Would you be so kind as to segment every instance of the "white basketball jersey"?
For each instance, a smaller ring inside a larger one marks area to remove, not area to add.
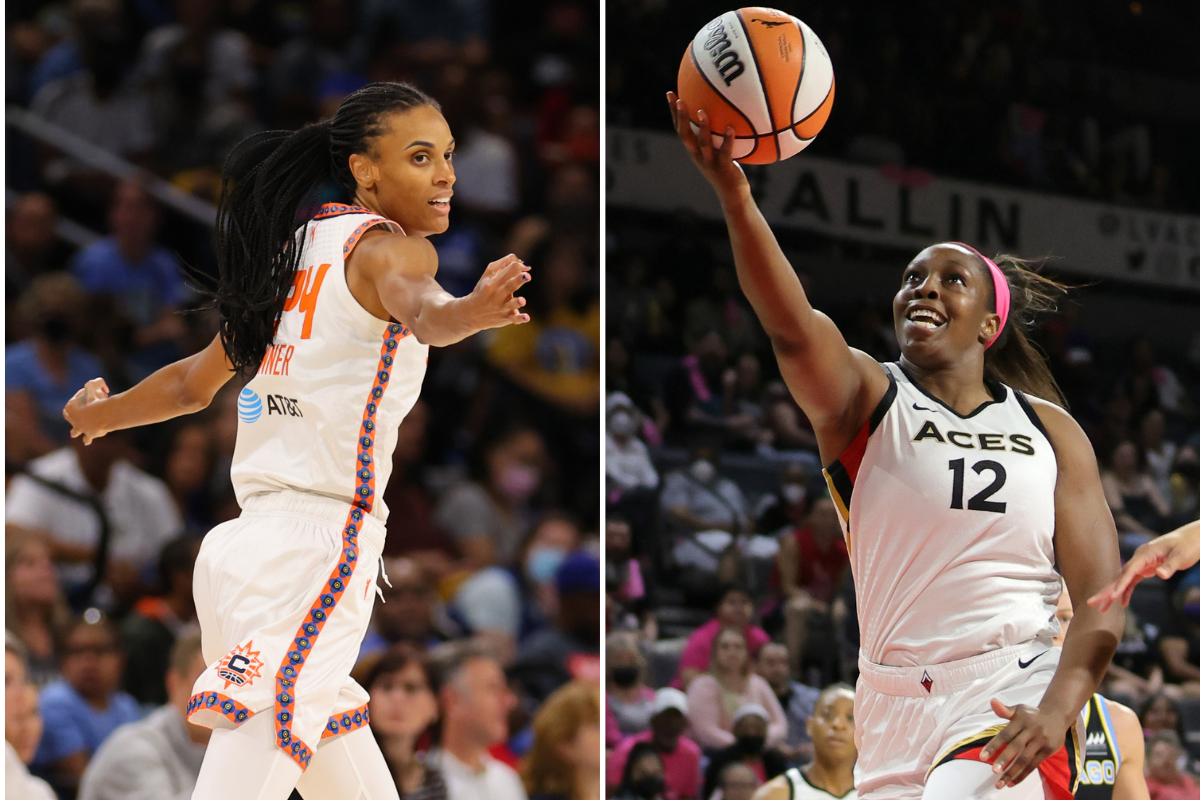
[[[827,791],[814,786],[800,768],[792,768],[783,773],[789,785],[789,800],[857,800],[858,794],[856,788],[843,795],[834,795]]]
[[[296,234],[304,240],[297,275],[274,339],[258,371],[238,398],[239,424],[231,474],[239,505],[259,493],[289,490],[314,493],[352,503],[385,521],[388,512],[380,499],[389,477],[400,423],[416,402],[426,369],[429,346],[419,343],[404,325],[379,319],[363,308],[349,291],[344,262],[365,231],[379,224],[401,233],[399,225],[362,207],[325,204],[318,215]]]
[[[898,364],[887,364],[890,388],[854,442],[825,472],[849,548],[856,593],[862,655],[872,663],[904,667],[943,663],[1042,638],[1048,643],[1059,627],[1054,615],[1061,582],[1054,565],[1056,459],[1048,437],[1026,397],[1006,386],[988,381],[994,399],[963,417],[913,383]]]

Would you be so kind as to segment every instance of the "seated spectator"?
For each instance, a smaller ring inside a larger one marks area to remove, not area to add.
[[[688,687],[689,735],[705,750],[717,750],[728,747],[736,742],[733,730],[735,717],[741,707],[757,703],[769,712],[769,727],[765,735],[768,747],[787,740],[787,720],[771,688],[762,677],[751,671],[751,660],[745,635],[740,628],[723,628],[714,639],[708,672],[695,678]]]
[[[40,692],[45,731],[33,763],[35,770],[45,775],[58,792],[74,793],[92,756],[103,742],[121,725],[139,720],[140,714],[136,699],[118,689],[125,662],[117,628],[108,620],[97,615],[93,620],[79,619],[68,628],[63,636],[62,681],[51,684]]]
[[[597,685],[591,682],[575,681],[562,686],[547,698],[533,720],[534,744],[525,761],[522,778],[530,800],[601,800],[602,747],[600,725],[600,698]]]
[[[612,800],[667,800],[670,796],[666,787],[665,773],[666,769],[663,758],[650,742],[639,742],[630,748],[620,774],[620,780],[616,787]],[[611,761],[607,774],[612,777]]]
[[[1173,732],[1182,739],[1183,734],[1182,717],[1177,702],[1167,694],[1161,691],[1151,694],[1142,704],[1138,713],[1138,718],[1147,737],[1151,737],[1158,732],[1167,731]]]
[[[558,598],[558,614],[553,626],[537,631],[524,641],[510,672],[512,676],[535,700],[542,701],[560,686],[571,680],[600,681],[599,645],[601,636],[600,625],[600,560],[583,550],[570,554],[558,568],[555,579]]]
[[[58,575],[51,559],[49,546],[44,539],[9,526],[6,531],[5,610],[7,632],[21,642],[24,652],[23,659],[26,679],[37,690],[59,677],[59,666],[55,648],[55,634],[69,618]]]
[[[1185,690],[1200,691],[1200,584],[1180,589],[1170,626],[1163,631],[1158,643],[1166,680],[1172,683],[1182,684]]]
[[[719,530],[734,534],[748,533],[752,525],[744,495],[735,482],[720,475],[716,466],[716,454],[711,446],[703,445],[693,448],[688,467],[671,473],[666,476],[660,502],[662,509],[672,521],[684,530],[693,532]]]
[[[5,800],[55,800],[56,796],[50,786],[43,779],[30,775],[26,765],[32,761],[42,734],[42,720],[38,712],[37,691],[26,679],[24,664],[24,646],[10,632],[6,631],[5,656],[5,700],[4,704],[5,772]]]
[[[716,790],[710,797],[714,800],[751,800],[758,788],[762,783],[752,767],[739,761],[733,761],[726,764],[718,776]]]
[[[673,687],[686,689],[695,677],[709,670],[710,656],[716,636],[724,628],[733,627],[743,631],[749,646],[751,657],[756,657],[760,648],[771,639],[763,629],[751,624],[753,617],[753,600],[743,587],[731,584],[723,588],[716,604],[715,617],[694,631],[689,637],[680,659],[677,675],[672,682]]]
[[[831,608],[837,590],[849,571],[849,555],[835,504],[826,491],[815,500],[804,523],[780,538],[780,549],[777,560],[781,589],[785,597],[785,634],[792,673],[799,675],[806,662],[805,649],[809,629],[815,622],[824,622],[827,629],[832,623]]]
[[[112,234],[80,251],[72,261],[71,272],[89,293],[113,295],[121,309],[137,328],[136,345],[141,349],[173,339],[183,334],[183,325],[176,312],[188,294],[177,256],[155,243],[159,220],[158,205],[143,186],[134,180],[124,180],[114,188],[108,214],[108,223]]]
[[[815,471],[820,468],[820,461],[816,454],[818,449],[815,433],[810,422],[798,405],[783,381],[775,380],[766,385],[763,395],[764,424],[768,429],[773,450],[787,453],[789,458],[796,458],[807,464]]]
[[[497,800],[528,800],[519,776],[513,769],[489,755],[488,748],[504,741],[508,734],[508,717],[516,701],[498,661],[479,645],[468,640],[442,645],[433,655],[438,698],[443,722],[440,754],[436,762],[446,782],[448,800],[477,800],[481,797]]]
[[[437,595],[424,574],[411,559],[397,559],[385,559],[385,570],[389,580],[380,585],[384,601],[375,604],[370,624],[359,651],[358,661],[375,654],[382,654],[395,644],[406,643],[421,649],[431,649],[451,637],[445,629],[452,625],[449,620],[439,620]]]
[[[721,777],[727,767],[733,764],[739,764],[749,767],[756,781],[757,786],[782,774],[787,768],[787,759],[778,749],[764,745],[770,719],[767,710],[754,702],[741,707],[733,716],[732,732],[735,742],[713,754],[706,770],[704,796],[711,800],[718,789]]]
[[[648,731],[653,710],[655,694],[645,683],[646,662],[635,636],[628,632],[609,633],[606,646],[606,667],[607,673],[606,688],[607,720],[606,741],[609,747],[616,747],[624,737]]]
[[[788,732],[785,741],[776,745],[789,761],[794,764],[810,761],[812,754],[812,743],[808,733],[808,719],[812,716],[820,690],[792,680],[789,669],[787,648],[780,643],[768,642],[759,649],[756,661],[756,670],[770,686],[783,710],[787,720]]]
[[[629,403],[614,404],[610,402],[607,416],[605,468],[608,481],[608,493],[611,499],[614,492],[620,494],[639,489],[651,491],[658,488],[659,476],[651,460],[646,444],[636,435],[639,428],[640,412]]]
[[[522,548],[523,577],[526,581],[526,624],[540,627],[556,617],[558,612],[558,597],[555,580],[559,568],[568,555],[578,549],[582,542],[582,533],[577,522],[567,513],[552,510],[545,513]]]
[[[1170,512],[1170,506],[1166,497],[1161,495],[1152,477],[1145,469],[1142,456],[1136,444],[1127,440],[1117,445],[1111,456],[1109,468],[1102,473],[1102,481],[1106,497],[1119,531],[1123,534],[1141,534],[1138,544],[1164,532],[1164,519]]]
[[[429,402],[419,398],[399,426],[396,445],[392,458],[392,472],[382,499],[389,510],[389,516],[403,520],[403,534],[387,537],[384,556],[408,556],[428,575],[438,580],[452,572],[454,562],[462,556],[459,549],[434,519],[435,500],[419,475],[427,457],[428,431],[432,412]]]
[[[186,531],[194,537],[201,537],[215,525],[210,478],[213,470],[214,452],[213,435],[208,425],[189,423],[175,431],[162,473],[180,514],[184,518]]]
[[[62,409],[85,382],[102,374],[101,362],[76,344],[77,322],[83,310],[85,295],[78,283],[67,274],[56,273],[36,278],[19,302],[19,312],[31,332],[29,338],[5,348],[5,400],[6,430],[11,434],[5,450],[21,464],[31,457],[39,456],[67,442],[70,426],[62,417]]]
[[[161,798],[165,800],[187,800],[192,795],[211,733],[210,729],[187,722],[187,708],[193,685],[206,668],[199,635],[193,634],[180,639],[169,649],[169,666],[166,674],[167,702],[144,719],[121,727],[110,735],[94,754],[83,776],[78,800],[124,800],[128,798]]]
[[[165,483],[137,468],[129,460],[128,433],[117,431],[84,446],[82,438],[72,439],[69,446],[30,462],[27,474],[18,475],[9,483],[5,508],[6,522],[46,533],[70,600],[76,607],[87,604],[86,593],[94,576],[93,566],[103,527],[108,526],[110,532],[105,585],[111,588],[111,594],[98,600],[105,603],[130,602],[146,589],[142,573],[153,568],[164,544],[182,534],[182,521]]]
[[[726,343],[719,330],[709,329],[694,338],[688,355],[683,358],[667,377],[664,389],[664,400],[672,425],[668,431],[670,440],[678,444],[686,444],[689,436],[706,431],[724,430],[722,389],[729,354]]]
[[[1146,472],[1153,481],[1160,495],[1169,502],[1172,495],[1171,484],[1171,476],[1180,447],[1174,442],[1166,438],[1166,420],[1162,411],[1154,408],[1141,420],[1139,444],[1145,460]]]
[[[667,687],[656,692],[650,720],[650,730],[627,737],[613,750],[607,761],[606,778],[609,789],[622,793],[635,792],[633,796],[647,798],[661,796],[662,800],[696,800],[700,797],[701,779],[700,767],[701,751],[698,745],[683,734],[687,726],[688,702],[683,692]],[[637,779],[641,766],[641,753],[650,753],[659,761],[657,774],[660,778],[656,791],[648,794],[638,794],[629,781],[631,774]]]
[[[629,522],[619,517],[611,509],[606,516],[604,541],[606,552],[606,601],[615,604],[615,626],[640,630],[642,641],[653,642],[658,638],[651,587],[644,578],[641,563],[632,554],[632,531]]]
[[[806,766],[792,769],[765,785],[758,796],[759,800],[836,800],[857,800],[854,776],[857,751],[854,741],[854,691],[844,684],[835,684],[822,691],[817,701],[815,712],[807,724],[813,744],[814,757],[812,763]]]
[[[124,689],[142,704],[156,706],[169,702],[168,672],[170,668],[169,655],[177,640],[198,625],[192,589],[194,569],[201,541],[188,537],[180,537],[168,543],[162,550],[158,560],[158,573],[161,593],[140,598],[121,624],[126,661],[123,683]]]
[[[59,219],[57,205],[49,195],[43,192],[30,192],[20,196],[7,213],[5,264],[5,283],[8,303],[12,304],[35,278],[60,270],[65,266],[72,249],[67,243],[58,237],[57,226]],[[8,321],[9,330],[20,329],[16,319]]]
[[[808,492],[808,475],[802,464],[790,463],[785,467],[780,479],[779,488],[761,498],[756,509],[755,531],[760,534],[771,535],[787,533],[802,524],[809,511],[810,503]]]
[[[370,695],[370,728],[378,743],[401,796],[435,800],[444,800],[448,797],[446,783],[440,771],[427,759],[421,758],[418,748],[438,717],[438,704],[432,688],[432,675],[428,659],[412,644],[402,643],[381,652],[361,683]]]
[[[1186,753],[1177,734],[1170,731],[1160,731],[1147,741],[1146,784],[1149,790],[1151,800],[1200,800],[1200,789],[1191,776],[1182,771],[1180,764]]]

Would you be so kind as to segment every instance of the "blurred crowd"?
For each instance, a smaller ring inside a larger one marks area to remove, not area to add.
[[[928,180],[929,172],[1167,210],[1200,211],[1200,161],[1192,144],[1200,134],[1200,84],[1196,63],[1185,55],[1200,32],[1200,9],[1195,4],[1103,0],[1082,5],[1035,0],[994,0],[966,4],[943,0],[898,4],[882,0],[853,0],[834,4],[807,4],[793,11],[817,33],[833,60],[837,86],[833,112],[820,137],[820,154],[871,165],[907,168],[907,180]],[[620,42],[620,59],[609,59],[608,124],[661,128],[670,125],[662,94],[676,85],[677,58],[697,29],[729,8],[712,0],[690,3],[686,15],[658,0],[619,0],[609,3],[609,41]],[[674,57],[660,55],[664,42]]]
[[[469,293],[488,262],[513,251],[533,267],[536,277],[527,291],[531,322],[432,351],[421,399],[402,426],[385,499],[391,512],[385,558],[389,577],[355,674],[372,693],[371,721],[404,796],[470,798],[482,779],[497,798],[591,798],[599,784],[600,511],[599,118],[598,9],[579,0],[462,0],[433,4],[385,0],[74,0],[7,4],[6,101],[140,168],[127,175],[8,127],[5,344],[6,738],[15,756],[63,798],[120,798],[134,792],[189,797],[207,733],[182,721],[190,688],[201,668],[191,584],[196,553],[207,530],[239,513],[229,478],[240,383],[233,380],[205,412],[148,428],[112,434],[86,446],[70,437],[60,409],[87,379],[102,376],[114,392],[211,342],[218,323],[201,290],[214,268],[210,230],[165,198],[164,185],[215,203],[223,159],[241,138],[260,129],[292,129],[332,114],[343,97],[371,80],[408,80],[438,99],[457,140],[455,202],[450,231],[432,240],[439,253],[439,281],[456,296]],[[314,202],[347,200],[331,185]]]

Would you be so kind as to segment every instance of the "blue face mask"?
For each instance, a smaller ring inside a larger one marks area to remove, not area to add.
[[[565,558],[567,551],[557,547],[541,547],[531,552],[527,557],[525,564],[525,572],[533,582],[540,584],[547,584],[552,583],[559,567]]]

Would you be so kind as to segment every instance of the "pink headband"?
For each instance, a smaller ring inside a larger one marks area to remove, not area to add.
[[[975,248],[962,242],[949,242],[965,248],[976,254],[987,266],[994,284],[996,303],[996,312],[1000,318],[1000,324],[996,334],[985,344],[985,349],[990,347],[999,337],[1003,331],[1007,322],[1011,301],[1010,289],[1006,278],[1003,273],[993,260],[985,256]]]

